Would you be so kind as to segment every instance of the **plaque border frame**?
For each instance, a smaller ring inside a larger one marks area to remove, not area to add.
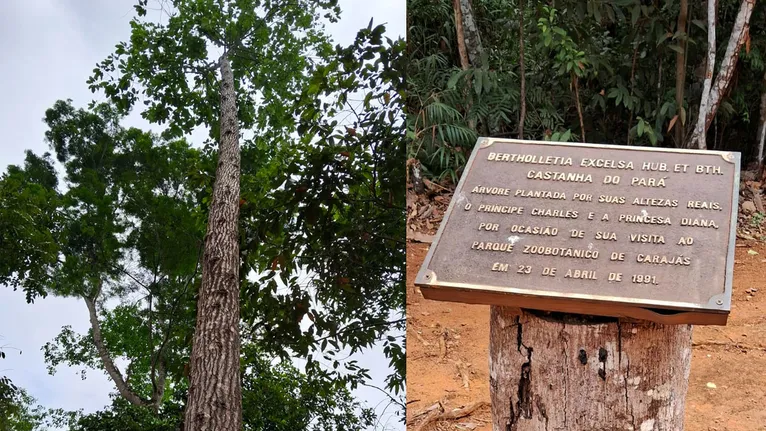
[[[567,305],[561,306],[561,299],[571,303],[575,300],[583,304],[598,305],[607,307],[594,307],[593,314],[604,315],[617,315],[667,323],[684,323],[688,320],[705,324],[725,324],[731,309],[731,302],[739,195],[741,156],[740,152],[626,146],[583,143],[569,143],[498,138],[479,137],[466,164],[453,196],[432,243],[413,283],[420,288],[425,298],[458,302],[467,302],[481,304],[491,304],[496,301],[482,301],[480,297],[472,300],[465,294],[484,292],[497,299],[497,295],[505,295],[503,302],[518,303],[517,307],[536,308],[525,305],[553,299],[553,306],[549,311],[566,311]],[[724,291],[710,298],[707,303],[697,303],[638,299],[612,296],[524,289],[514,287],[452,282],[444,282],[429,268],[433,255],[456,204],[455,195],[462,191],[467,175],[473,165],[479,150],[488,148],[498,142],[517,143],[521,144],[594,148],[627,151],[719,155],[724,161],[734,164],[734,177],[732,181],[732,192],[731,209],[729,217],[729,238],[725,269]],[[452,298],[447,290],[459,293],[460,299]],[[672,312],[689,314],[688,319],[683,316],[674,317]],[[701,314],[720,314],[706,319]],[[606,309],[617,305],[614,314]],[[668,313],[661,310],[672,311]]]

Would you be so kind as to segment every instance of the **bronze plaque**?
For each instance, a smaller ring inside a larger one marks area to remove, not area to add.
[[[426,298],[463,302],[506,305],[541,310],[639,318],[667,323],[725,324],[730,307],[740,163],[740,153],[528,141],[481,138],[475,146],[437,235],[415,281]]]

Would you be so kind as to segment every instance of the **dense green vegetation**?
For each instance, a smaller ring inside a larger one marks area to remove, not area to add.
[[[406,103],[409,138],[408,156],[420,160],[428,176],[456,178],[478,136],[508,137],[529,139],[689,148],[700,146],[691,136],[699,114],[707,56],[707,8],[704,2],[689,2],[685,18],[681,12],[685,1],[637,0],[523,2],[519,0],[408,0],[408,97]],[[745,164],[756,159],[766,115],[766,6],[759,3],[751,10],[749,32],[745,31],[735,54],[731,77],[707,132],[707,149],[742,151]],[[723,62],[738,12],[753,1],[717,1],[715,78],[722,76]]]

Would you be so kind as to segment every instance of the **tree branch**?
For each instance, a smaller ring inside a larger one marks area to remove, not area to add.
[[[117,388],[120,395],[132,404],[142,406],[149,406],[153,404],[150,400],[143,399],[131,390],[120,372],[115,365],[104,343],[98,319],[95,300],[100,292],[101,288],[101,281],[99,281],[98,290],[97,294],[92,298],[85,295],[82,296],[85,302],[89,312],[89,318],[93,335],[93,339],[104,367]]]
[[[404,409],[407,406],[392,396],[389,392],[377,386],[363,382],[361,382],[360,385],[374,389],[375,389],[384,394],[390,401],[390,402],[395,404],[399,406]]]
[[[155,383],[153,379],[153,394],[152,399],[158,407],[164,393],[166,375],[165,362],[163,354],[164,349],[168,342],[172,331],[175,316],[181,301],[186,295],[189,286],[196,276],[198,272],[203,249],[200,245],[198,252],[198,258],[195,266],[195,270],[185,283],[182,293],[176,299],[163,339],[156,352],[153,354],[151,362],[151,370],[152,376],[154,376],[156,367],[158,372],[158,379]]]
[[[382,326],[390,326],[405,322],[407,319],[396,319],[398,320],[387,321],[375,323],[367,325],[362,325],[357,322],[353,322],[346,326],[336,331],[335,335],[329,335],[315,339],[315,343],[316,343],[332,338],[337,338],[342,335],[352,330],[362,330],[369,329]]]

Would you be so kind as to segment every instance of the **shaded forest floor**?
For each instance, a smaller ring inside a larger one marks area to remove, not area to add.
[[[407,252],[407,399],[408,430],[425,431],[491,431],[488,362],[489,324],[489,307],[425,300],[412,283],[427,252],[431,236],[439,224],[449,201],[449,191],[443,190],[428,199],[412,195],[407,198],[410,212],[408,237],[422,242],[408,241]],[[740,223],[744,228],[737,241],[731,315],[726,327],[698,326],[694,328],[692,366],[686,403],[686,431],[743,431],[766,430],[766,291],[766,243],[755,239],[762,233],[761,223],[751,223],[753,215],[740,214]]]

